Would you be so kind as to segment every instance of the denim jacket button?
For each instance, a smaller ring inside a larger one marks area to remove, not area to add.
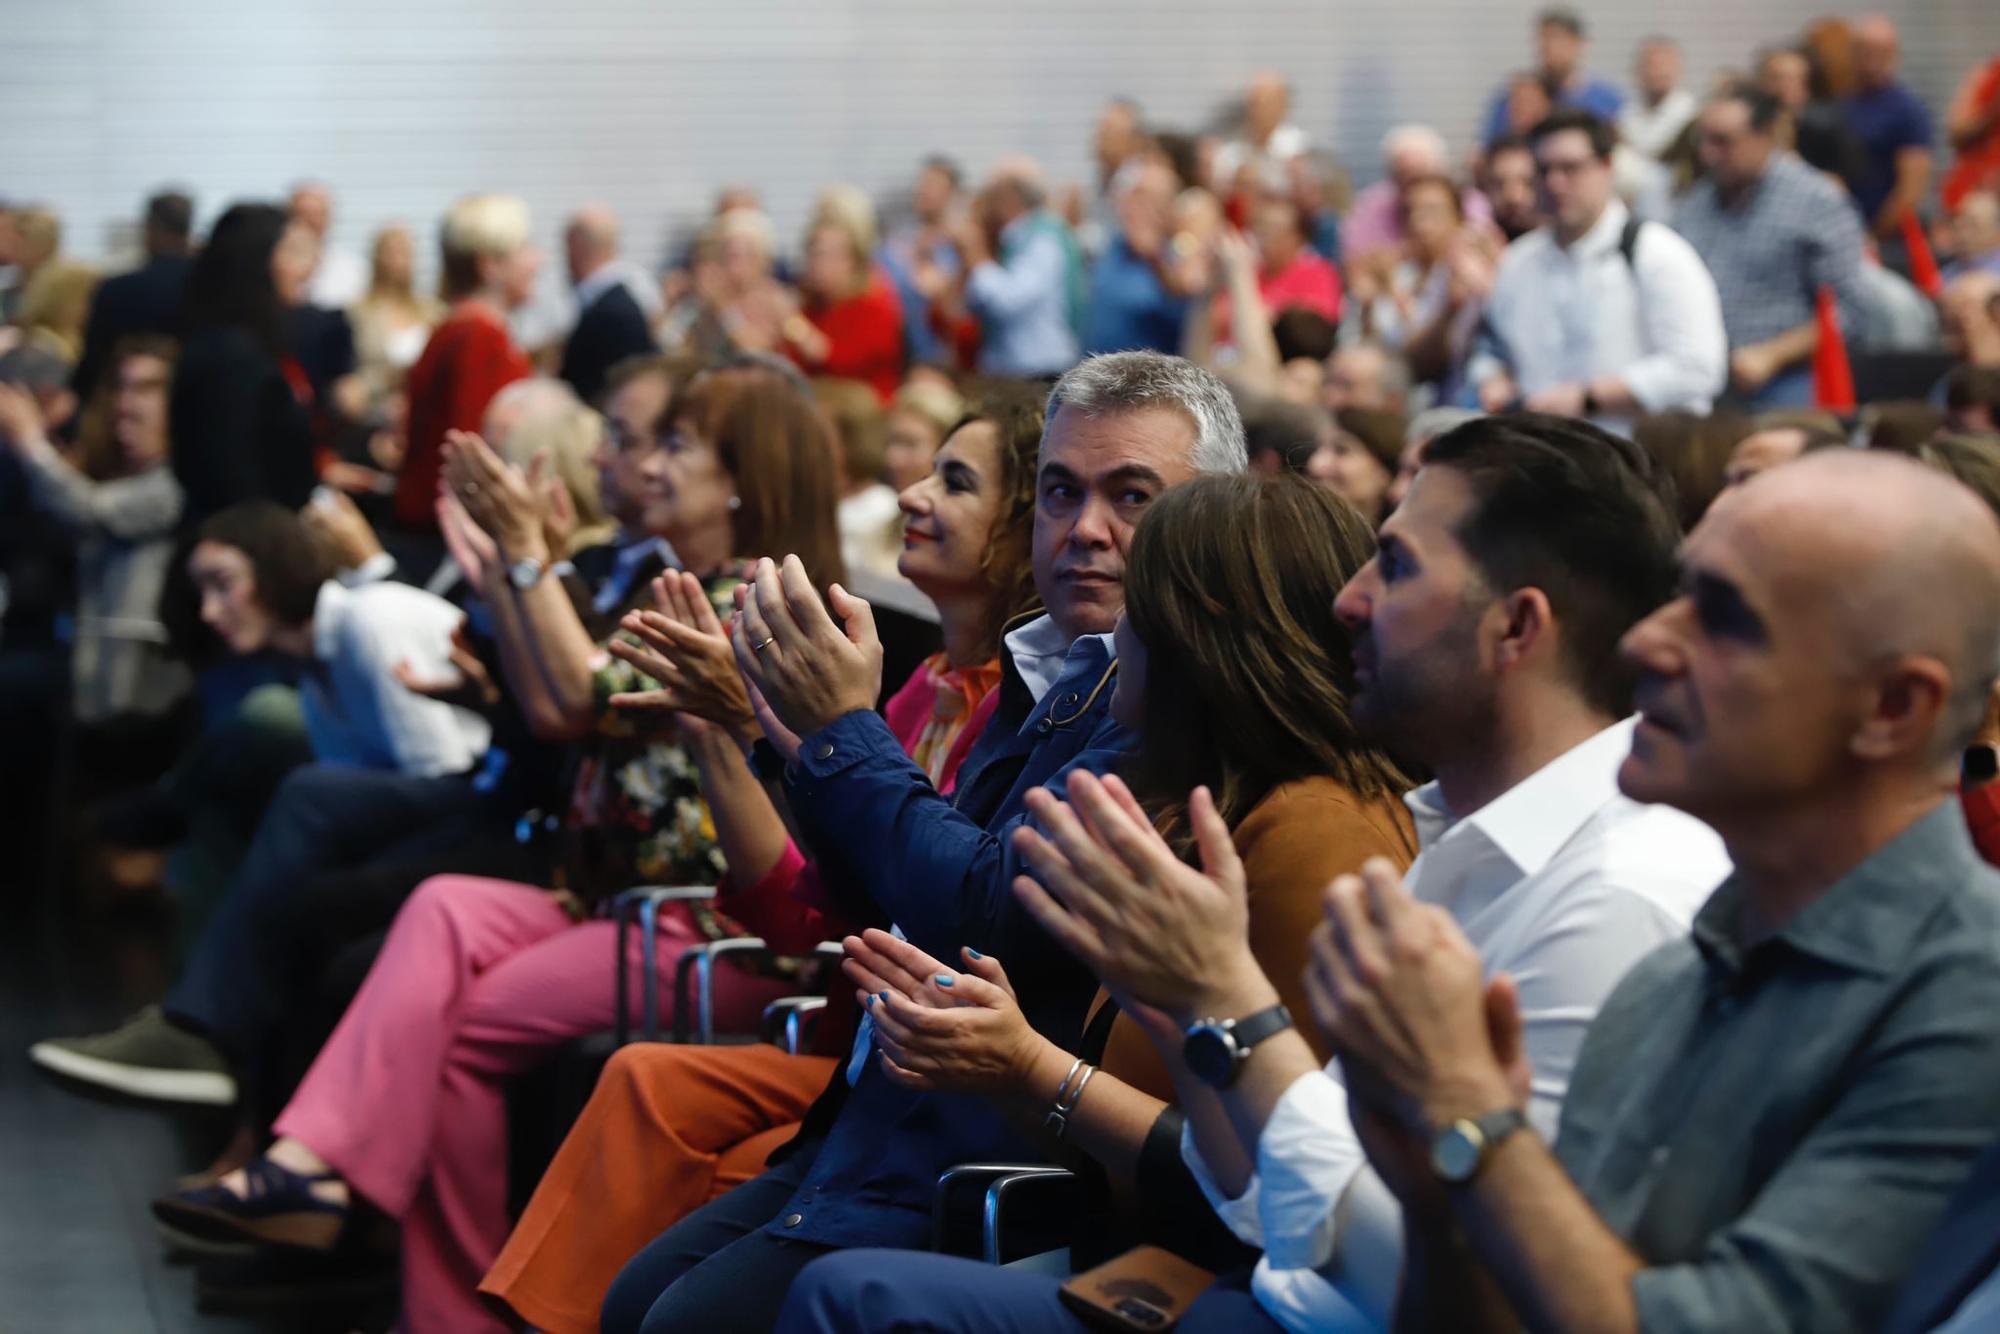
[[[816,757],[821,760],[826,760],[834,754],[835,748],[832,743],[822,742],[815,749]]]
[[[1039,735],[1046,736],[1050,734],[1054,729],[1054,722],[1048,717],[1044,716],[1037,725],[1036,731]]]
[[[801,1224],[803,1220],[803,1215],[797,1212],[787,1215],[783,1221],[783,1226],[787,1228],[794,1228]]]

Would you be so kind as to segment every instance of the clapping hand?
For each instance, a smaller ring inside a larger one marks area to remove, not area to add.
[[[443,474],[446,484],[478,527],[493,539],[503,559],[511,561],[529,557],[546,562],[551,558],[544,521],[547,457],[539,454],[526,473],[502,460],[480,436],[471,432],[450,431],[445,438]]]
[[[399,662],[393,670],[398,682],[411,692],[477,712],[488,712],[501,700],[501,690],[469,641],[465,624],[462,620],[452,631],[447,658],[457,675],[439,679],[425,679],[408,660]]]
[[[829,590],[829,600],[845,626],[836,623],[814,588],[800,559],[787,555],[781,566],[766,558],[757,561],[749,588],[742,594],[730,634],[738,667],[755,700],[760,694],[775,721],[794,738],[814,732],[851,712],[872,710],[880,691],[883,650],[876,633],[870,604],[835,584]]]
[[[741,742],[754,739],[759,727],[728,637],[699,579],[684,571],[666,573],[653,582],[656,611],[633,611],[624,618],[621,627],[641,642],[637,644],[613,638],[608,650],[662,684],[659,690],[613,694],[612,706],[635,710],[673,710],[720,726]]]
[[[1067,804],[1042,789],[1028,795],[1028,809],[1045,833],[1024,825],[1013,833],[1014,845],[1031,872],[1015,880],[1014,892],[1042,926],[1121,997],[1163,1010],[1181,1025],[1211,1014],[1243,1014],[1277,999],[1250,952],[1245,875],[1228,830],[1206,788],[1198,788],[1189,801],[1189,817],[1203,864],[1199,871],[1179,860],[1121,780],[1078,771],[1069,777]]]
[[[845,938],[843,970],[874,1019],[883,1072],[903,1087],[999,1097],[1028,1086],[1037,1061],[1059,1059],[1060,1053],[1028,1025],[999,961],[966,948],[966,969],[954,972],[917,947],[886,932],[870,929],[861,936]]]

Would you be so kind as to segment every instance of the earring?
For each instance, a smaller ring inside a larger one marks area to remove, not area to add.
[[[727,507],[732,512],[740,510],[742,502],[739,496],[732,495],[728,498]]]

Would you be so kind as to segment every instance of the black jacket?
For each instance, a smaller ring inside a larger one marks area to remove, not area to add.
[[[622,282],[610,286],[583,310],[566,344],[559,374],[586,403],[594,403],[603,389],[609,369],[631,356],[654,353],[658,350],[644,314],[635,298]]]
[[[216,512],[242,501],[265,498],[296,510],[308,500],[317,480],[310,421],[277,360],[251,333],[239,328],[208,327],[190,336],[177,367],[170,408],[173,468],[186,496],[182,524],[189,531]]]
[[[81,402],[87,403],[101,376],[109,371],[111,355],[119,340],[136,335],[153,334],[179,337],[183,331],[183,296],[191,261],[186,255],[155,256],[138,269],[106,279],[95,291],[89,313],[82,353],[72,377],[72,387]]]

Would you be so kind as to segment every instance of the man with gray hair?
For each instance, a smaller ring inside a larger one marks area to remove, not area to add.
[[[974,201],[973,214],[957,223],[949,234],[963,261],[965,306],[980,321],[983,335],[977,368],[986,375],[1032,378],[1058,375],[1077,361],[1086,283],[1080,247],[1066,223],[1049,207],[1046,185],[1039,166],[1025,158],[1008,158],[997,166]]]
[[[1160,492],[1203,473],[1241,474],[1248,467],[1241,422],[1226,387],[1189,361],[1146,351],[1090,358],[1061,378],[1051,394],[1039,460],[1031,562],[1045,613],[1005,634],[998,708],[960,770],[952,798],[937,794],[874,710],[882,656],[868,605],[835,586],[828,613],[797,560],[761,561],[734,632],[738,661],[770,706],[756,766],[783,787],[794,822],[832,897],[860,921],[890,921],[928,954],[954,958],[962,945],[1005,957],[1023,1011],[1036,1030],[1061,1043],[1078,1042],[1097,981],[1029,920],[1009,888],[1021,867],[1009,836],[1027,821],[1026,795],[1040,786],[1061,793],[1070,771],[1106,772],[1125,752],[1130,737],[1109,715],[1113,628],[1122,610],[1125,556],[1138,519]],[[768,1331],[798,1270],[827,1251],[857,1246],[926,1247],[932,1186],[940,1172],[963,1161],[1026,1161],[1034,1152],[997,1112],[978,1099],[901,1091],[879,1071],[866,1033],[773,1168],[677,1224],[629,1264],[608,1295],[600,1326],[610,1334],[676,1329]]]
[[[1343,257],[1351,264],[1368,254],[1393,250],[1403,242],[1405,234],[1399,208],[1400,194],[1409,183],[1426,177],[1451,176],[1449,148],[1443,136],[1429,125],[1407,124],[1394,127],[1384,137],[1382,148],[1385,176],[1359,192],[1342,226]],[[1461,196],[1467,223],[1491,224],[1493,212],[1483,193],[1466,189]]]

